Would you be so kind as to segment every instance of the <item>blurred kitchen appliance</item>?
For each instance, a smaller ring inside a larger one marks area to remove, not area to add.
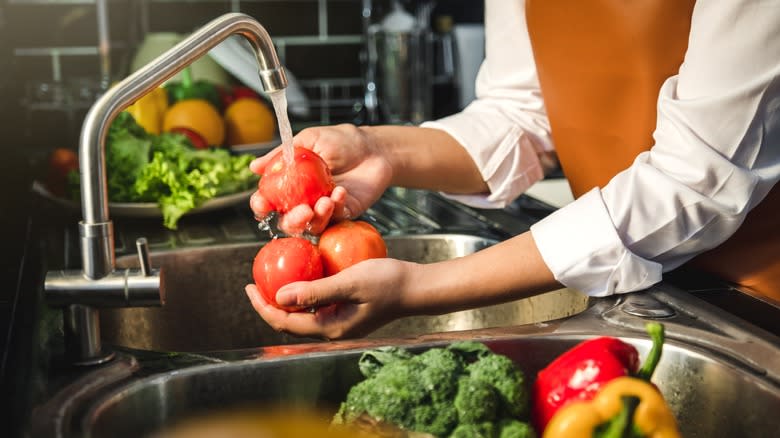
[[[485,36],[483,24],[467,23],[463,23],[454,25],[453,32],[455,41],[454,44],[457,50],[456,57],[456,63],[457,81],[460,92],[460,109],[464,108],[476,98],[475,87],[476,80],[479,69],[485,56]]]
[[[397,124],[418,124],[430,118],[432,113],[433,55],[432,45],[433,37],[429,25],[432,2],[417,2],[414,15],[406,11],[398,0],[394,0],[390,11],[378,23],[371,22],[372,6],[370,1],[364,1],[363,17],[367,20],[364,29],[367,41],[366,90],[365,106],[369,114],[368,119],[369,123],[378,122]]]
[[[433,51],[434,63],[433,68],[434,72],[433,81],[433,106],[432,119],[438,119],[450,115],[461,109],[460,98],[461,93],[459,89],[458,76],[456,65],[458,61],[457,50],[453,33],[454,22],[452,15],[437,15],[434,20],[434,44]]]

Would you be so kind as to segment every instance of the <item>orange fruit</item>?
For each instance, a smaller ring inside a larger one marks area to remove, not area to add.
[[[249,97],[242,97],[235,101],[226,108],[224,117],[227,134],[227,142],[228,146],[266,142],[273,140],[276,126],[275,118],[270,108],[262,101],[258,99]]]
[[[201,99],[186,99],[177,102],[168,109],[164,116],[163,123],[163,132],[170,132],[176,128],[185,128],[193,131],[198,134],[211,146],[219,146],[223,145],[225,138],[225,129],[224,122],[218,111],[208,101]]]

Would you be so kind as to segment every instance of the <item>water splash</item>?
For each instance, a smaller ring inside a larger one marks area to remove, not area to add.
[[[287,107],[286,90],[282,89],[277,91],[269,92],[268,94],[274,107],[279,127],[280,136],[282,143],[283,156],[286,163],[290,165],[293,161],[293,152],[292,131],[287,112]]]
[[[263,232],[267,233],[271,239],[276,239],[282,235],[278,228],[278,212],[270,212],[266,217],[262,218],[257,218],[258,222],[258,228],[263,234]]]

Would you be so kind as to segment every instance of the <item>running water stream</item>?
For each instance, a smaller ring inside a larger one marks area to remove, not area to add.
[[[268,94],[272,102],[278,122],[280,136],[282,144],[282,148],[284,160],[288,165],[292,164],[294,155],[293,151],[292,132],[288,116],[287,110],[286,89],[281,89],[281,90],[270,92]]]
[[[287,111],[286,89],[282,89],[267,93],[271,100],[277,118],[280,135],[283,159],[287,166],[292,166],[294,157],[292,137],[292,131]],[[261,231],[267,231],[273,239],[280,236],[278,229],[278,215],[275,211],[264,218],[260,219],[258,225]]]

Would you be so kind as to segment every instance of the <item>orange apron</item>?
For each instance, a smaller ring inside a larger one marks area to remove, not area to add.
[[[678,73],[687,48],[694,0],[646,0],[636,1],[614,0],[526,0],[526,18],[540,83],[552,129],[552,135],[561,165],[576,197],[595,187],[603,187],[616,174],[630,166],[637,155],[654,145],[652,135],[656,126],[656,105],[661,84],[669,77]],[[690,262],[695,267],[742,286],[742,291],[780,305],[780,189],[777,185],[762,202],[749,213],[742,227],[722,245],[699,256]]]

